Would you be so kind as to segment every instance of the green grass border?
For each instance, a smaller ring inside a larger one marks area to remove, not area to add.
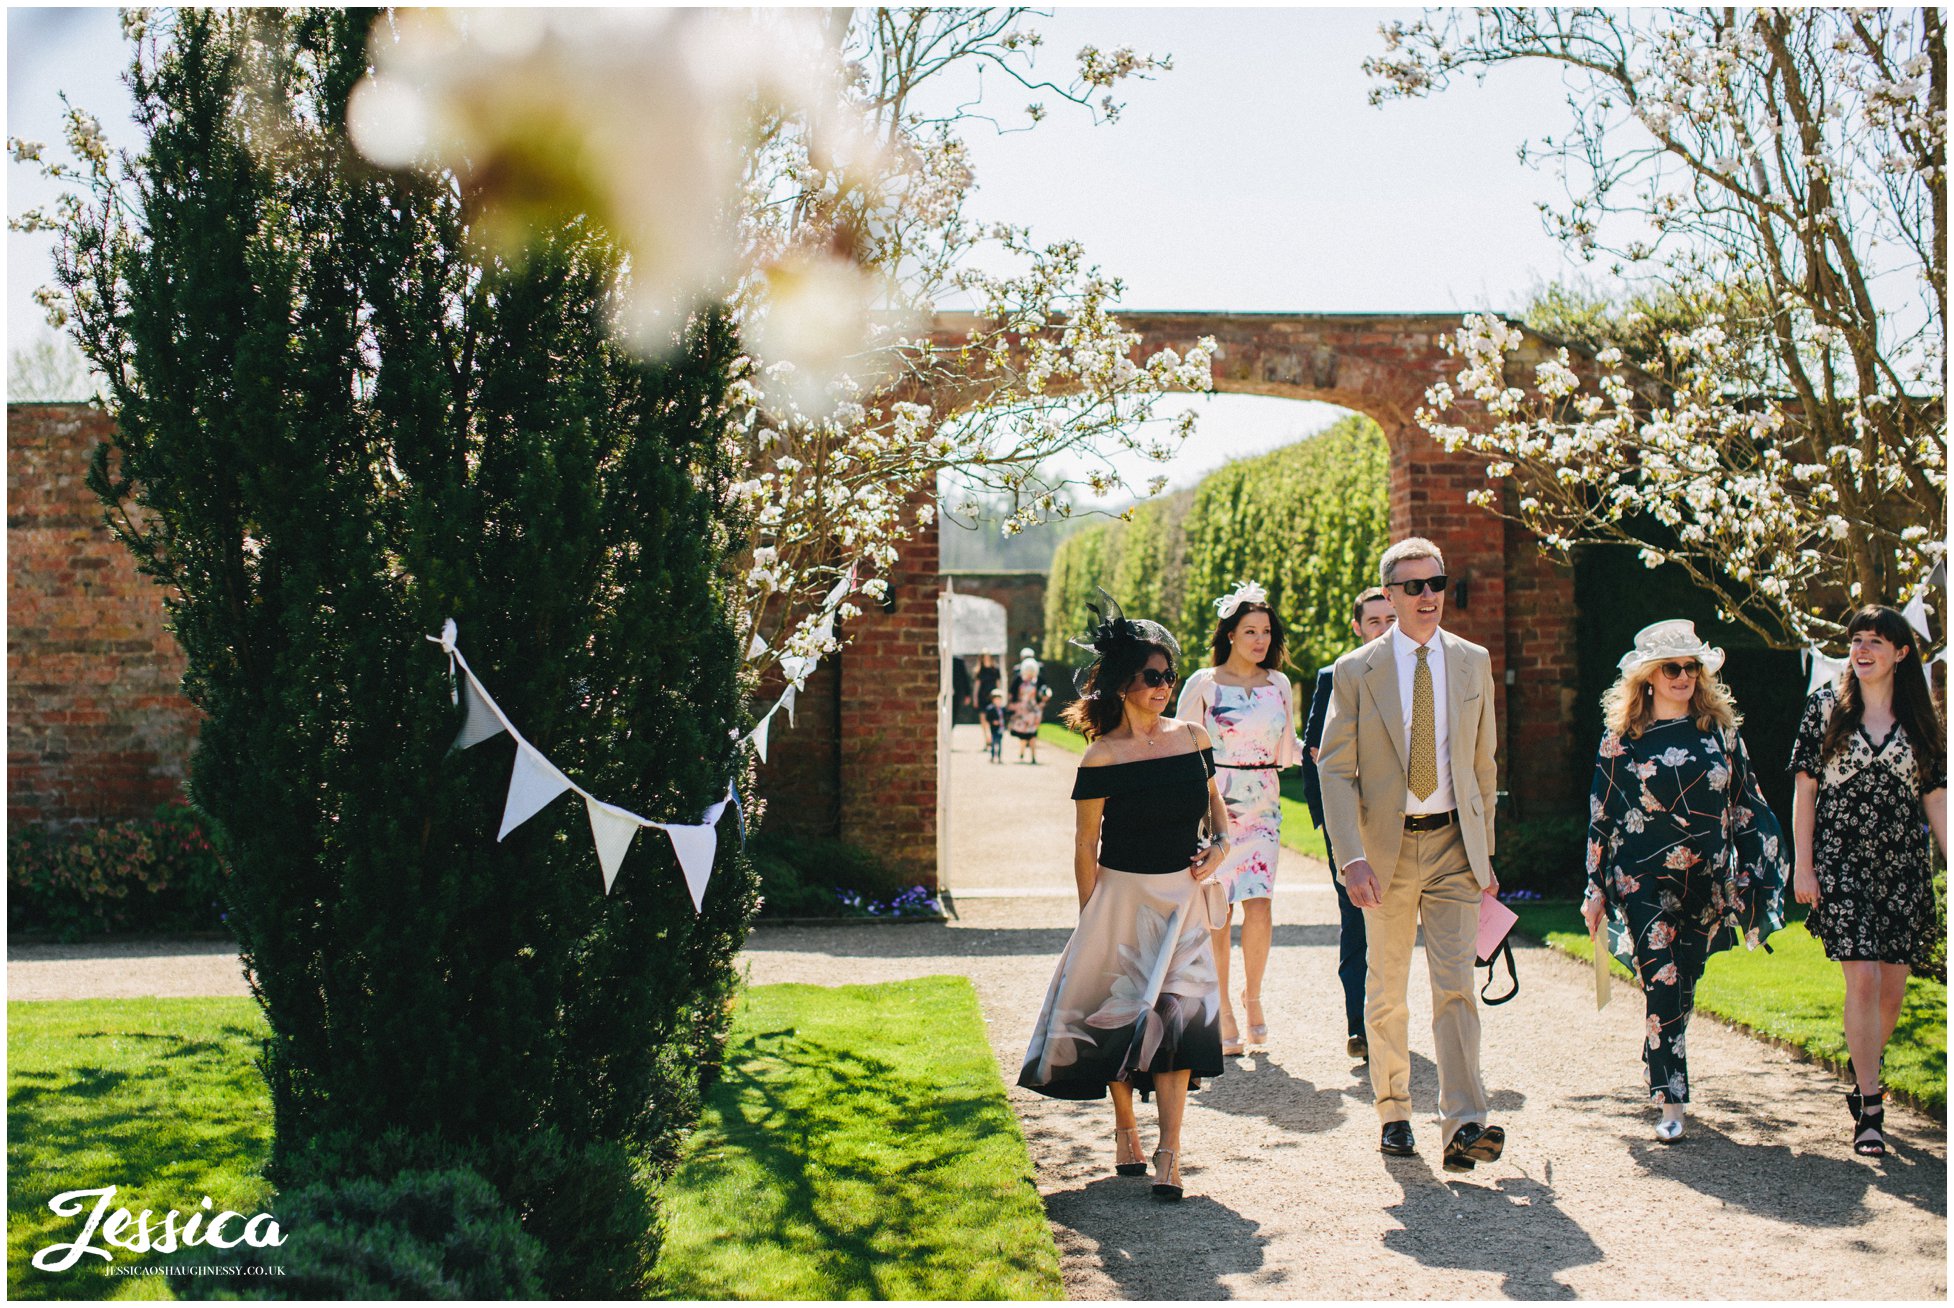
[[[877,985],[755,987],[742,999],[723,1072],[665,1196],[667,1232],[659,1269],[664,1294],[676,1299],[1063,1299],[1057,1252],[1020,1127],[1006,1098],[973,987],[964,977],[941,976]]]
[[[1806,930],[1800,917],[1770,938],[1771,953],[1734,948],[1713,955],[1696,990],[1696,1010],[1843,1074],[1846,1056],[1841,1017],[1844,989],[1841,967],[1825,957],[1822,946]],[[1890,1093],[1923,1111],[1946,1120],[1946,986],[1918,976],[1912,980],[1893,1040],[1889,1045],[1883,1074]],[[1519,931],[1592,967],[1593,947],[1575,902],[1513,903]],[[1633,987],[1633,973],[1611,956],[1611,973]],[[1639,1002],[1633,988],[1614,1000]]]

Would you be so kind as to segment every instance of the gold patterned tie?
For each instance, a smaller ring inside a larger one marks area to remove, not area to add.
[[[1438,782],[1435,735],[1435,711],[1433,679],[1427,660],[1429,645],[1416,648],[1416,666],[1414,678],[1410,760],[1408,783],[1411,793],[1420,800],[1428,798],[1436,789]]]

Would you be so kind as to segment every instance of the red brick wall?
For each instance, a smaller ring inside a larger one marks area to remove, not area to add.
[[[845,838],[870,850],[921,884],[936,885],[938,638],[939,551],[938,530],[932,525],[903,547],[902,556],[890,576],[893,611],[859,599],[866,611],[854,622],[855,634],[840,656],[840,712],[843,725],[840,754],[840,827]]]
[[[101,504],[85,487],[86,470],[96,447],[113,430],[105,415],[85,405],[9,404],[7,411],[8,553],[8,816],[11,823],[63,825],[146,815],[160,802],[181,793],[199,715],[178,691],[184,657],[165,626],[162,588],[138,574],[133,561],[104,525]]]
[[[1515,678],[1508,690],[1506,754],[1507,785],[1515,797],[1515,816],[1530,820],[1555,816],[1582,816],[1587,775],[1573,755],[1578,704],[1579,671],[1576,646],[1577,616],[1572,568],[1549,561],[1533,536],[1519,525],[1506,521],[1506,664]]]

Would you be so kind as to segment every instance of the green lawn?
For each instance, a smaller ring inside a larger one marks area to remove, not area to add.
[[[1300,770],[1292,769],[1279,775],[1282,811],[1281,843],[1286,847],[1327,862],[1327,851],[1323,835],[1313,824],[1304,800]],[[1040,740],[1076,754],[1083,753],[1086,743],[1083,737],[1058,724],[1046,722],[1040,725]]]
[[[1842,973],[1798,920],[1771,937],[1772,953],[1734,948],[1713,956],[1696,991],[1697,1008],[1794,1047],[1843,1072],[1846,1053],[1840,1017],[1844,993]],[[1936,1114],[1946,1112],[1946,986],[1940,982],[1914,978],[1884,1062],[1885,1083]],[[1514,904],[1520,930],[1591,964],[1592,946],[1576,905],[1570,903]],[[1633,980],[1618,960],[1610,960],[1616,976]],[[1632,990],[1614,1002],[1640,1003]]]
[[[76,1239],[84,1219],[56,1217],[47,1202],[61,1191],[118,1186],[112,1207],[189,1214],[208,1195],[216,1208],[250,1215],[264,1209],[271,1189],[259,1173],[271,1140],[269,1095],[253,1062],[264,1022],[254,1000],[224,998],[12,1002],[8,1004],[9,1298],[170,1298],[164,1277],[102,1275],[103,1261],[87,1255],[66,1273],[45,1273],[31,1266],[32,1254],[48,1244]],[[169,1254],[118,1255],[116,1266],[172,1260]]]
[[[1063,1298],[1058,1261],[1019,1126],[1009,1108],[971,987],[964,978],[935,977],[903,983],[829,988],[788,984],[751,989],[740,1009],[724,1072],[666,1196],[668,1231],[660,1269],[668,1296],[689,1299],[918,1299]]]
[[[960,977],[877,986],[753,988],[743,998],[723,1077],[663,1199],[670,1229],[659,1269],[674,1296],[685,1298],[1062,1298],[1057,1257],[1021,1134],[1006,1101],[971,986]],[[60,1191],[117,1185],[117,1206],[189,1213],[208,1194],[216,1206],[249,1214],[277,1207],[260,1171],[270,1144],[270,1101],[253,1061],[264,1024],[254,1001],[240,998],[9,1003],[9,1298],[171,1298],[162,1276],[103,1276],[99,1259],[55,1275],[31,1267],[34,1251],[79,1234],[80,1220],[56,1217],[46,1203]],[[117,1254],[118,1267],[172,1256]]]

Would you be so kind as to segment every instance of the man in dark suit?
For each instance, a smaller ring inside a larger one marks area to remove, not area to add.
[[[1338,975],[1344,992],[1347,1024],[1347,1054],[1354,1059],[1368,1060],[1364,1021],[1366,938],[1363,911],[1353,906],[1342,883],[1333,873],[1332,880],[1338,899],[1340,918]],[[1316,829],[1325,833],[1326,851],[1329,844],[1316,761],[1331,696],[1333,667],[1320,668],[1305,728],[1306,755],[1301,769],[1306,802]],[[1361,646],[1390,630],[1396,618],[1387,591],[1374,586],[1358,595],[1352,605],[1351,627]],[[1333,870],[1337,864],[1332,850],[1328,859]]]

